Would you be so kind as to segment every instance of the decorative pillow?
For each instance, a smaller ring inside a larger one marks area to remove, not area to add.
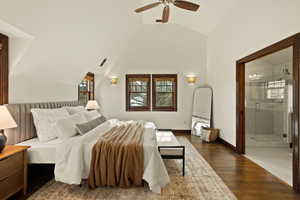
[[[56,125],[58,133],[58,137],[61,139],[66,139],[76,135],[77,134],[76,125],[77,124],[79,124],[87,122],[85,118],[79,113],[75,114],[70,116],[66,118],[60,119],[56,122]]]
[[[94,111],[86,111],[85,110],[84,115],[87,120],[88,121],[89,121],[93,120],[102,116],[97,110],[92,110]]]
[[[82,106],[77,106],[75,107],[63,107],[66,109],[70,115],[74,115],[73,114],[85,112],[87,110]]]
[[[105,117],[101,116],[102,117],[99,117],[93,120],[86,122],[87,123],[76,124],[76,127],[80,134],[80,135],[84,135],[85,134],[91,130],[102,124],[106,121],[107,121]]]
[[[48,141],[56,138],[57,136],[56,121],[62,118],[65,118],[69,116],[68,111],[64,108],[60,108],[58,109],[31,109],[31,114],[32,112],[33,119],[37,133],[38,139],[41,141]]]

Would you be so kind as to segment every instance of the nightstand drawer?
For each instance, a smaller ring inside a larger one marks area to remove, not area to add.
[[[20,152],[8,157],[2,160],[0,160],[0,181],[15,173],[17,171],[21,169],[23,169],[24,161],[23,156],[23,152]]]
[[[21,170],[17,171],[18,172],[6,178],[1,181],[0,182],[0,189],[1,187],[0,194],[0,199],[5,199],[9,197],[9,196],[17,191],[21,190],[23,186],[23,177],[24,173],[21,168]]]

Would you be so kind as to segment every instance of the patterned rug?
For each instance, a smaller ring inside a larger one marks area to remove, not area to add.
[[[139,187],[127,189],[113,188],[100,188],[93,190],[91,190],[85,185],[81,187],[60,183],[53,180],[48,183],[30,197],[28,198],[31,200],[105,200],[160,200],[236,200],[236,198],[220,178],[193,146],[186,138],[181,136],[182,137],[177,137],[180,143],[186,147],[186,174],[184,178],[182,175],[182,160],[165,160],[165,164],[169,174],[171,181],[163,190],[161,194],[156,194],[152,192],[146,187]]]

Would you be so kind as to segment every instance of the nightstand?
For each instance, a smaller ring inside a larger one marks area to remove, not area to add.
[[[27,150],[30,146],[21,146],[7,145],[4,149],[0,155],[0,199],[6,199],[10,197],[12,195],[20,191],[21,190],[23,190],[23,194],[25,195],[27,190]]]

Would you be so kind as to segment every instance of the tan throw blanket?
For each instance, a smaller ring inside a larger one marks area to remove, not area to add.
[[[117,186],[121,187],[140,186],[142,185],[142,180],[144,168],[144,153],[143,144],[144,122],[124,122],[121,124],[113,128],[103,135],[94,146],[92,152],[92,157],[88,181],[89,188],[94,188],[104,186]]]

